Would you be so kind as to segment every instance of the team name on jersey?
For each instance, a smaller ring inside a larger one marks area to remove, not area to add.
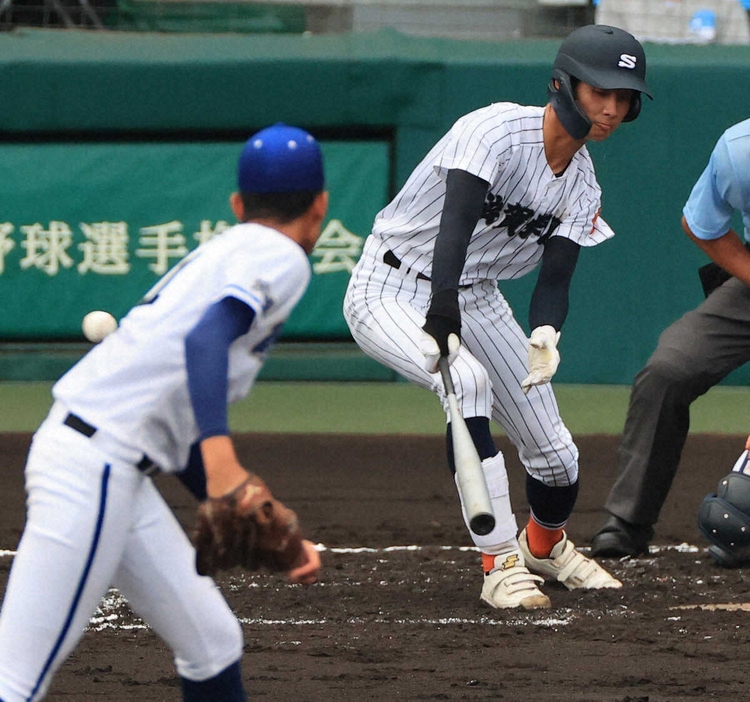
[[[543,244],[561,224],[560,219],[551,214],[537,214],[530,208],[519,204],[505,203],[501,196],[488,192],[481,215],[488,226],[505,227],[510,238],[517,236],[524,240],[533,235],[538,239],[537,244]]]

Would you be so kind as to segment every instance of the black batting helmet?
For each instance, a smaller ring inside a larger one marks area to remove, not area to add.
[[[646,81],[646,58],[643,48],[637,39],[622,29],[605,25],[586,25],[575,30],[562,42],[554,63],[548,91],[551,104],[564,128],[576,139],[583,139],[591,128],[591,122],[575,100],[573,78],[598,88],[610,90],[629,89],[634,91],[630,109],[623,121],[633,121],[641,110],[641,92],[652,97]]]

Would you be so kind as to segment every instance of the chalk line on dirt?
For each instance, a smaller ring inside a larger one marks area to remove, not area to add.
[[[331,553],[344,554],[400,552],[404,551],[415,552],[426,550],[435,550],[467,552],[473,551],[478,552],[478,548],[474,546],[452,546],[446,545],[438,546],[405,545],[374,548],[375,547],[328,547],[318,542],[314,547],[321,552],[327,551]],[[651,545],[649,550],[650,554],[672,550],[683,553],[695,553],[706,551],[708,549],[685,543],[675,545],[665,545],[661,546]],[[17,554],[15,550],[0,550],[0,558],[13,557]],[[577,547],[580,552],[589,552],[590,547]]]

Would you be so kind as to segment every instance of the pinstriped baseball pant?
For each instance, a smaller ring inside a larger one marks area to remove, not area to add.
[[[564,486],[576,482],[578,475],[578,451],[560,416],[553,390],[549,384],[535,387],[525,396],[519,384],[528,372],[528,340],[494,281],[482,281],[458,292],[462,319],[462,346],[452,368],[457,399],[464,417],[487,416],[498,422],[514,445],[527,472],[549,486]],[[424,357],[418,348],[425,316],[430,300],[430,281],[417,279],[415,272],[393,268],[383,263],[386,246],[371,235],[350,280],[344,303],[344,315],[355,340],[364,352],[412,382],[437,394],[447,415],[447,403],[439,374],[431,374],[424,370]]]

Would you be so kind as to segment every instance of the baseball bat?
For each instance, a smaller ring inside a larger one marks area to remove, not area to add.
[[[441,357],[437,363],[443,380],[449,408],[455,468],[463,502],[468,517],[470,530],[478,535],[486,535],[495,528],[495,520],[486,483],[481,465],[481,461],[466,424],[459,410],[447,357]]]

